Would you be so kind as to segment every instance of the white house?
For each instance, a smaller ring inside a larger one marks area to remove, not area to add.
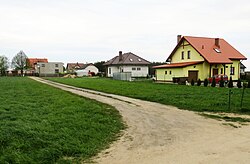
[[[90,63],[86,64],[82,63],[78,63],[78,62],[76,63],[68,63],[66,68],[67,70],[67,72],[72,73],[76,72],[76,73],[78,72],[81,76],[81,74],[85,75],[87,71],[87,76],[88,74],[94,72],[92,73],[96,74],[100,71],[98,69],[94,64]]]
[[[132,53],[131,52],[122,54],[122,51],[119,51],[119,55],[113,58],[105,63],[104,64],[106,67],[106,71],[107,77],[113,77],[113,73],[122,72],[131,72],[133,78],[134,77],[147,77],[149,73],[149,66],[150,62]]]

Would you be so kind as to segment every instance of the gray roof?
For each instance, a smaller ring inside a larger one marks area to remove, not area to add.
[[[122,60],[119,61],[119,56],[116,56],[110,60],[103,64],[107,66],[108,65],[149,65],[150,63],[150,62],[130,52],[128,53],[126,53],[122,54]]]

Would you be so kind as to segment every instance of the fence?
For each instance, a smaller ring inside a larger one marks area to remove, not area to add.
[[[119,72],[117,73],[113,73],[113,79],[117,80],[130,81],[132,80],[131,76],[132,78],[132,73],[130,72]]]

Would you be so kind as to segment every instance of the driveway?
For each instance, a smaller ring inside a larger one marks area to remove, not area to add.
[[[109,148],[101,153],[93,160],[98,163],[114,164],[144,163],[142,164],[152,163],[156,164],[161,163],[225,163],[250,163],[250,125],[246,125],[236,128],[228,125],[224,125],[219,121],[203,117],[191,111],[180,110],[175,107],[131,98],[84,89],[78,88],[49,81],[34,77],[31,78],[33,79],[75,94],[99,101],[113,106],[119,111],[128,127],[122,134],[119,140],[114,142]]]

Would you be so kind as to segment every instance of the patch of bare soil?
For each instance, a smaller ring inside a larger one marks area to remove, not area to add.
[[[45,81],[38,78],[32,78],[34,79],[61,89],[114,106],[119,111],[128,127],[123,133],[120,139],[112,144],[109,149],[102,152],[96,157],[93,160],[98,163],[112,164],[145,163],[211,163],[250,163],[250,126],[249,124],[236,128],[225,125],[219,121],[201,116],[191,111],[180,110],[174,107],[120,96],[93,91]]]

